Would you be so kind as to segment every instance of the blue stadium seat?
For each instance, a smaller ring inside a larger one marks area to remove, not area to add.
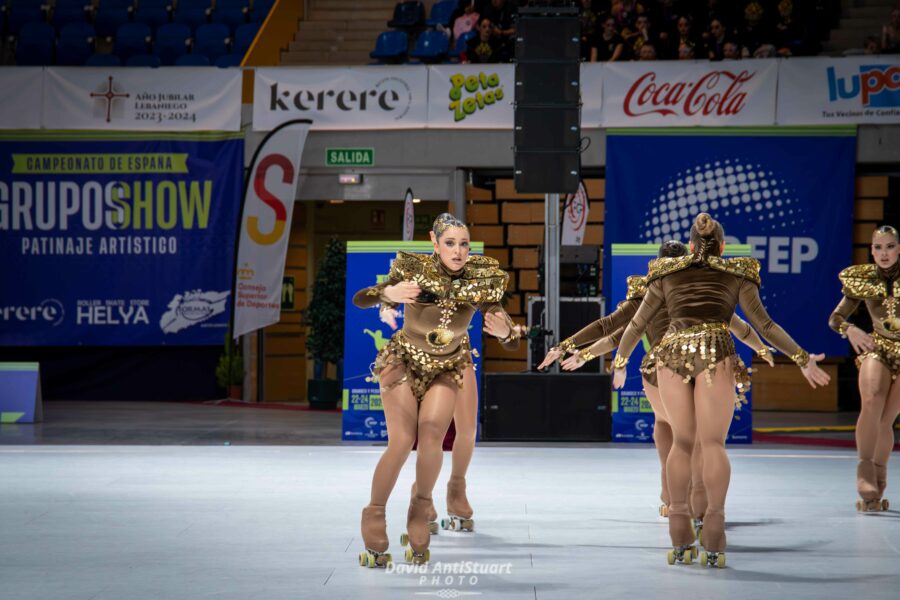
[[[134,8],[134,0],[101,0],[100,5],[105,8]]]
[[[40,0],[12,0],[7,9],[7,17],[8,33],[14,36],[18,35],[23,25],[32,22],[41,22],[45,20],[45,14]]]
[[[387,26],[393,28],[398,28],[402,29],[409,28],[414,28],[423,25],[425,21],[425,9],[423,3],[417,0],[409,0],[400,2],[395,6],[392,20],[388,21]]]
[[[137,54],[143,54],[148,52],[149,39],[151,36],[151,30],[148,24],[141,23],[129,23],[119,27],[116,33],[114,48],[114,53],[120,56],[123,60],[127,60],[130,56]]]
[[[426,25],[430,27],[436,27],[438,24],[448,28],[450,22],[450,18],[452,14],[456,9],[458,4],[456,0],[443,0],[434,4],[431,9],[430,18],[426,21]]]
[[[177,58],[174,66],[211,66],[210,59],[206,56],[201,54],[185,54]]]
[[[220,68],[239,67],[242,61],[243,56],[239,54],[231,53],[232,54],[221,55],[215,62],[215,66]]]
[[[460,35],[453,47],[448,54],[452,57],[459,57],[466,49],[469,40],[478,35],[478,32],[473,30]]]
[[[134,22],[147,24],[152,30],[156,30],[166,24],[170,23],[171,14],[168,8],[164,6],[148,6],[142,2],[134,13]]]
[[[56,34],[54,28],[48,23],[41,21],[24,23],[19,31],[19,40],[41,40],[54,41]]]
[[[57,64],[75,66],[84,65],[89,56],[93,53],[96,34],[92,25],[84,22],[78,23],[67,23],[62,27],[57,45]]]
[[[189,25],[194,30],[209,22],[209,13],[208,8],[190,7],[178,6],[173,13],[173,22],[182,23]]]
[[[414,50],[410,53],[411,57],[418,58],[425,62],[435,62],[442,61],[448,53],[449,40],[447,36],[442,32],[434,30],[429,30],[423,32],[418,36]]]
[[[57,0],[52,13],[52,17],[51,21],[58,31],[61,27],[67,23],[86,22],[92,11],[89,0]]]
[[[189,27],[182,23],[172,23],[161,26],[157,31],[154,43],[153,53],[159,56],[163,65],[173,65],[176,59],[189,51],[189,43],[191,36],[191,31]]]
[[[230,33],[226,26],[221,24],[210,24],[199,27],[196,32],[194,47],[193,53],[204,55],[209,58],[210,62],[214,61],[220,56],[227,53],[228,51],[226,46]]]
[[[27,66],[44,66],[53,64],[53,40],[38,37],[22,39],[21,36],[16,44],[16,64]]]
[[[235,31],[235,39],[233,52],[243,57],[247,52],[252,44],[260,28],[260,23],[250,23],[239,26]]]
[[[129,57],[126,63],[126,66],[131,67],[145,67],[158,68],[161,64],[160,58],[153,54],[136,54]]]
[[[85,63],[86,66],[101,67],[114,67],[121,66],[121,61],[118,56],[111,54],[97,54],[95,53],[89,57]]]
[[[274,5],[274,0],[253,0],[253,3],[251,13],[251,22],[260,23],[264,21]]]
[[[130,22],[132,10],[130,6],[121,5],[119,6],[107,6],[106,1],[99,8],[95,16],[94,25],[99,36],[104,37],[113,37],[118,29],[120,27]]]
[[[387,31],[380,33],[376,41],[375,49],[370,53],[370,57],[381,60],[405,60],[408,47],[408,37],[406,33],[401,31]]]
[[[211,17],[213,23],[220,23],[226,25],[232,31],[247,22],[247,13],[244,7],[221,7],[217,6],[213,12]]]

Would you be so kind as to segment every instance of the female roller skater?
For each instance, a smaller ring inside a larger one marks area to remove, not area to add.
[[[900,411],[900,385],[896,381],[900,368],[900,318],[897,313],[900,300],[900,236],[894,227],[884,225],[873,232],[871,252],[876,264],[855,265],[843,270],[839,276],[843,286],[842,292],[844,296],[829,319],[829,326],[849,340],[858,355],[856,361],[859,371],[859,388],[861,396],[861,409],[856,428],[856,442],[858,451],[857,488],[861,500],[856,503],[859,511],[883,511],[889,508],[888,500],[883,498],[886,485],[886,466],[894,444],[893,424]],[[859,306],[864,301],[872,321],[874,330],[870,335],[847,320]]]
[[[724,444],[735,406],[734,384],[748,381],[745,369],[739,361],[727,325],[739,303],[753,327],[779,350],[792,358],[812,386],[828,384],[829,376],[815,364],[823,355],[811,356],[794,342],[785,331],[771,320],[759,298],[759,262],[750,258],[722,259],[724,232],[721,226],[706,213],[700,213],[691,228],[691,254],[683,257],[658,259],[650,263],[647,292],[640,307],[623,335],[614,362],[614,387],[621,388],[625,381],[628,358],[658,311],[665,305],[671,324],[654,353],[661,399],[673,431],[674,443],[667,460],[667,475],[670,496],[669,529],[674,549],[668,553],[668,563],[692,561],[694,533],[688,503],[688,490],[691,478],[691,453],[697,435],[703,451],[703,478],[709,500],[704,521],[702,564],[725,567],[725,499],[730,478],[730,466]]]
[[[385,519],[385,505],[414,442],[418,436],[415,495],[411,498],[404,542],[409,541],[406,559],[420,564],[429,560],[429,511],[433,509],[431,494],[442,463],[442,443],[457,404],[467,401],[464,395],[477,393],[467,328],[476,309],[484,313],[485,331],[499,338],[504,347],[515,350],[519,341],[508,316],[499,304],[509,277],[491,257],[469,256],[469,233],[464,223],[444,212],[435,220],[431,234],[435,252],[431,256],[399,252],[385,282],[357,292],[353,300],[356,306],[364,308],[380,304],[389,309],[405,304],[404,326],[376,356],[373,372],[379,382],[388,432],[388,445],[374,472],[370,503],[362,512],[361,528],[366,551],[360,554],[360,564],[366,566],[385,566],[390,560]]]
[[[556,348],[552,348],[539,367],[541,369],[551,364],[566,352],[572,353],[561,365],[565,371],[575,370],[594,358],[603,355],[615,349],[627,325],[636,312],[646,291],[646,277],[633,276],[628,278],[628,289],[626,298],[613,313],[589,325],[565,340]],[[659,394],[654,351],[669,325],[668,312],[662,307],[653,319],[646,332],[651,350],[646,353],[640,368],[644,390],[655,416],[654,439],[661,465],[661,497],[660,516],[668,516],[669,496],[666,473],[666,461],[672,445],[672,430]],[[706,494],[702,479],[702,455],[698,443],[692,453],[691,502],[691,512],[695,520],[695,526],[699,527],[706,509]],[[756,351],[758,356],[774,364],[768,348],[750,326],[736,315],[732,315],[729,328],[741,341]],[[687,254],[687,247],[679,241],[670,240],[660,246],[659,257],[677,257]]]

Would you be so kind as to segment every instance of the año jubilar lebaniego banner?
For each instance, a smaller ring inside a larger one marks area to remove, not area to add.
[[[242,180],[243,142],[239,134],[69,134],[32,133],[0,136],[0,249],[5,261],[0,288],[0,345],[195,345],[224,343],[232,278],[231,261]]]

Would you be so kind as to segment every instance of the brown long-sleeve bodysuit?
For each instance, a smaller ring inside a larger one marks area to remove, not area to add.
[[[619,344],[628,324],[636,313],[647,290],[647,277],[631,276],[627,280],[628,286],[626,300],[620,303],[613,313],[593,322],[562,342],[559,346],[567,352],[582,347],[580,351],[586,361],[611,351]],[[650,321],[645,332],[651,349],[643,358],[640,369],[645,379],[653,386],[657,386],[655,349],[662,340],[670,325],[668,310],[663,304]],[[766,348],[759,336],[751,326],[734,313],[729,322],[728,328],[739,340],[756,351]],[[592,344],[585,348],[586,344]]]
[[[880,361],[888,368],[894,380],[900,373],[900,305],[900,264],[889,270],[884,270],[873,264],[850,266],[838,275],[843,285],[842,292],[844,296],[829,318],[829,326],[835,331],[844,335],[851,324],[847,319],[853,314],[861,302],[865,303],[873,324],[873,340],[876,346],[874,350],[859,354],[855,360],[858,367],[864,359],[871,357]]]
[[[680,375],[687,382],[706,371],[709,382],[719,360],[736,359],[734,344],[727,326],[738,303],[754,328],[780,351],[789,356],[801,367],[806,365],[809,355],[768,315],[759,298],[759,262],[750,258],[725,258],[690,255],[676,258],[661,258],[650,262],[647,292],[642,303],[622,337],[614,367],[622,367],[656,314],[665,306],[669,312],[670,325],[655,351],[657,367],[666,367]]]
[[[413,281],[423,290],[416,302],[404,304],[404,325],[378,353],[373,371],[377,377],[390,365],[403,365],[396,378],[380,382],[384,389],[390,389],[408,380],[416,397],[421,402],[430,384],[440,377],[449,376],[461,388],[464,370],[473,362],[467,330],[475,311],[503,313],[511,329],[510,337],[500,341],[507,350],[517,349],[519,341],[512,327],[512,322],[500,304],[508,281],[508,274],[501,270],[496,259],[483,256],[469,256],[464,268],[457,272],[447,270],[436,255],[414,254],[400,251],[397,256],[385,281],[377,285],[359,290],[352,299],[355,306],[365,309],[380,304],[396,306],[381,295],[385,287],[404,281]]]

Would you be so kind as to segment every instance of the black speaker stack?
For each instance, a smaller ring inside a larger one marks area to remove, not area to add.
[[[515,140],[514,181],[516,190],[521,193],[576,193],[580,178],[580,60],[581,26],[578,7],[566,3],[536,2],[518,9],[515,50]]]

